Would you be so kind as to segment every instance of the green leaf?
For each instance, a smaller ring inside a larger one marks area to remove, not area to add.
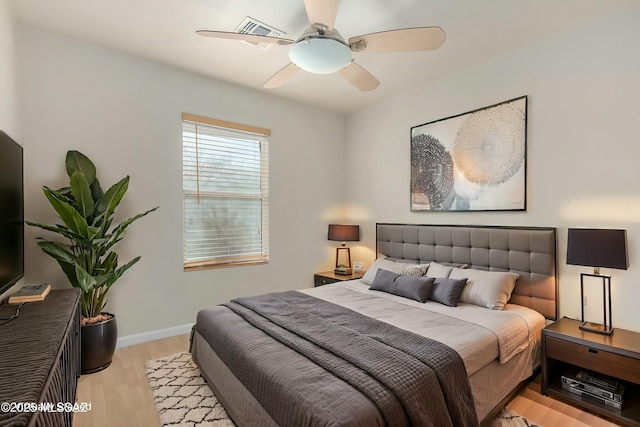
[[[68,187],[64,187],[57,190],[56,191],[59,195],[64,196],[70,199],[71,193],[71,189]]]
[[[87,236],[87,223],[83,216],[79,213],[69,204],[59,199],[53,190],[48,189],[47,187],[42,187],[45,195],[64,223],[69,228],[82,236]]]
[[[76,277],[75,270],[75,263],[78,261],[74,254],[67,250],[67,246],[57,242],[44,241],[37,244],[44,252],[52,257],[56,260],[71,283],[73,287],[79,287]]]
[[[118,262],[118,255],[114,252],[110,252],[103,260],[101,264],[101,269],[105,271],[113,271],[116,269]]]
[[[79,265],[75,264],[74,267],[78,286],[82,289],[82,291],[86,293],[90,291],[95,287],[96,283],[96,279],[92,276],[84,269]]]
[[[82,239],[84,237],[74,232],[67,227],[60,225],[51,226],[43,224],[30,222],[31,221],[25,221],[26,225],[37,227],[49,231],[59,234],[71,240]]]
[[[84,175],[78,171],[74,171],[70,178],[70,187],[76,203],[82,216],[86,219],[90,218],[93,214],[94,210],[94,203],[89,183]]]
[[[124,273],[124,272],[130,268],[140,260],[142,258],[139,256],[130,261],[126,264],[118,268],[114,271],[114,273],[110,279],[106,284],[107,288],[110,288]]]
[[[38,247],[44,252],[57,260],[69,264],[74,264],[77,260],[75,256],[72,252],[67,249],[68,246],[62,244],[57,242],[47,241],[42,241],[38,243]]]
[[[97,211],[100,215],[104,215],[102,225],[103,230],[106,234],[108,227],[104,225],[110,224],[115,210],[124,196],[128,188],[130,178],[127,174],[127,176],[112,186],[104,193],[97,206]]]
[[[59,260],[57,260],[61,268],[67,277],[71,285],[76,288],[80,288],[79,284],[77,280],[75,271],[75,267],[73,264],[69,264]]]
[[[107,274],[97,275],[92,275],[95,280],[94,288],[100,288],[104,286],[111,278],[113,276],[113,272],[111,272]]]
[[[65,161],[67,173],[70,178],[75,171],[84,175],[88,183],[92,184],[96,177],[96,168],[95,166],[88,157],[78,151],[71,150],[67,152]]]
[[[51,194],[53,196],[57,199],[64,202],[71,204],[74,202],[73,196],[69,187],[67,187],[57,190],[53,190],[46,186],[42,186],[44,192],[45,187]]]
[[[88,238],[92,240],[92,241],[95,240],[96,237],[100,238],[101,237],[97,234],[101,232],[101,229],[98,227],[88,226]]]
[[[92,196],[93,202],[94,200],[94,205],[97,204],[102,197],[103,195],[103,191],[100,185],[98,178],[96,177],[92,183],[90,185]]]
[[[121,236],[129,225],[138,219],[143,217],[152,212],[158,209],[160,207],[156,207],[134,216],[122,222],[114,228],[110,238],[109,242],[106,246],[107,250],[111,248],[114,244],[121,240],[120,236]]]

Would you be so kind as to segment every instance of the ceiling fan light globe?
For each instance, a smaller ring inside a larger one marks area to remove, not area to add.
[[[290,48],[289,56],[291,61],[304,70],[316,74],[328,74],[336,72],[348,65],[352,59],[352,54],[349,46],[335,39],[326,37],[310,37],[299,41]]]

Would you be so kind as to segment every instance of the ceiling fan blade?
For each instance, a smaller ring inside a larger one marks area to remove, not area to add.
[[[277,88],[282,86],[301,69],[293,63],[289,63],[289,64],[274,74],[268,81],[263,84],[263,87],[269,89]]]
[[[254,43],[271,43],[283,45],[288,45],[293,43],[293,40],[282,38],[246,34],[231,32],[218,31],[202,30],[197,30],[196,34],[209,37],[244,41]]]
[[[439,27],[418,27],[416,28],[409,28],[386,31],[353,37],[348,40],[352,50],[358,52],[362,51],[371,52],[408,52],[438,49],[444,42],[446,37],[444,31]]]
[[[354,62],[353,61],[348,65],[337,72],[346,80],[361,91],[370,91],[378,87],[380,83],[375,77],[366,70]]]
[[[314,24],[321,24],[326,26],[326,30],[329,34],[333,29],[337,14],[338,0],[304,0],[305,7],[309,21],[312,27],[320,30]]]

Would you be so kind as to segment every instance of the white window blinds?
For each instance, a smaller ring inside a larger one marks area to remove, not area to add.
[[[242,265],[268,262],[268,138],[271,130],[258,128],[193,115],[184,113],[183,118],[183,218],[184,270]]]

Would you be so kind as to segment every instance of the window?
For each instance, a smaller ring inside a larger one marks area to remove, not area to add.
[[[270,130],[217,120],[183,113],[183,216],[184,270],[234,266],[268,262],[268,138]]]

